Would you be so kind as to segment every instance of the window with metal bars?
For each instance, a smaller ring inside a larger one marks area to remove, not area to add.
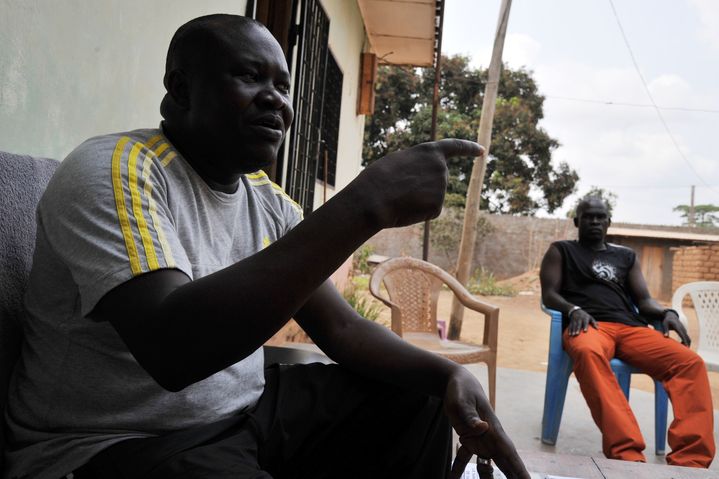
[[[284,186],[287,193],[302,206],[305,214],[309,214],[313,207],[315,183],[321,151],[323,102],[325,98],[325,75],[329,50],[328,45],[329,19],[317,0],[303,0],[301,6],[301,10],[298,41],[294,95],[294,105],[295,117],[290,135],[287,171],[287,180]]]
[[[321,122],[321,153],[319,158],[317,179],[335,187],[336,178],[337,154],[342,93],[343,74],[330,51],[328,55],[325,76],[324,98]]]

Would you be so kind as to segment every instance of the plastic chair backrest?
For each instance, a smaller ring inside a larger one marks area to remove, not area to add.
[[[685,283],[674,294],[672,300],[672,307],[680,314],[680,318],[686,326],[687,322],[682,307],[684,297],[689,294],[694,305],[699,327],[699,334],[697,352],[703,359],[710,370],[719,371],[719,282],[713,281]]]

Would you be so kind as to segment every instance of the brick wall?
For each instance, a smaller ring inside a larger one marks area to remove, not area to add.
[[[696,281],[715,281],[719,280],[719,245],[706,245],[704,246],[691,246],[676,248],[674,255],[672,268],[673,272],[672,287],[674,291],[683,284]]]
[[[551,243],[558,239],[576,239],[576,229],[571,220],[502,215],[490,215],[483,213],[494,231],[476,242],[472,270],[481,267],[492,272],[497,279],[509,278],[539,267],[542,258]],[[408,227],[383,230],[372,238],[368,243],[375,253],[391,257],[404,256],[422,257],[423,225],[414,225]],[[434,247],[430,247],[429,261],[452,273],[455,269],[459,243],[459,237],[456,246],[448,251],[442,251]]]

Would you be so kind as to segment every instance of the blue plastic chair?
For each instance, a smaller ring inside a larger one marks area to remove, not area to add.
[[[543,310],[551,316],[550,342],[542,424],[542,432],[541,439],[544,444],[555,445],[558,435],[567,389],[568,380],[573,368],[573,362],[562,346],[562,314],[558,311],[549,309],[542,306]],[[655,380],[655,455],[664,455],[666,441],[668,396],[661,382]],[[626,398],[629,399],[631,374],[643,372],[625,363],[619,359],[613,358],[609,363]]]

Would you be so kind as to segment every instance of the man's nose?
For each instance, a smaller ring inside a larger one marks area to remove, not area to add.
[[[272,85],[267,85],[258,95],[258,99],[264,106],[279,110],[284,108],[288,105],[288,101],[284,95]]]

